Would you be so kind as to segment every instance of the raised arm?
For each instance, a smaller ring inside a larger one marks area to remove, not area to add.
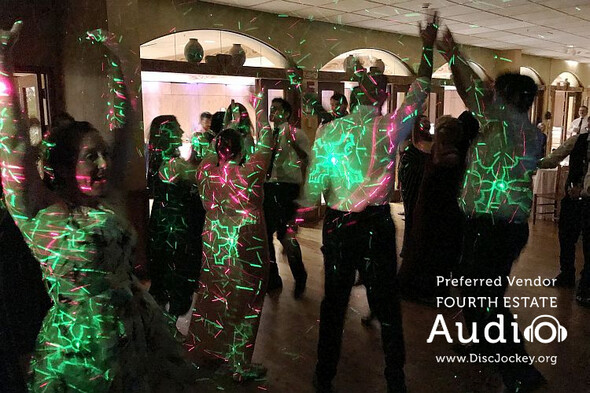
[[[449,29],[447,27],[442,38],[437,44],[441,54],[447,61],[451,68],[454,82],[458,92],[468,109],[478,117],[482,117],[486,107],[493,101],[493,90],[488,81],[483,81],[474,71],[464,56],[460,51]]]
[[[10,31],[0,31],[0,160],[2,172],[2,184],[4,192],[4,200],[9,211],[18,224],[23,220],[34,217],[38,211],[51,202],[52,194],[44,185],[37,171],[34,151],[31,146],[27,127],[23,121],[15,82],[13,74],[12,49],[17,39],[23,23],[17,20]]]
[[[263,109],[262,100],[262,94],[258,94],[253,97],[253,106],[256,112],[256,117],[257,127],[260,136],[258,140],[253,154],[248,159],[245,164],[246,169],[251,173],[254,171],[260,171],[260,176],[266,176],[276,142],[277,137],[270,126],[268,120],[268,115],[265,107]]]
[[[118,37],[114,34],[102,29],[97,29],[87,32],[85,39],[93,45],[102,45],[106,50],[104,55],[109,86],[110,96],[108,102],[108,114],[107,114],[109,129],[113,134],[113,166],[116,170],[114,171],[113,182],[115,185],[120,184],[124,181],[125,170],[132,147],[133,139],[133,132],[139,129],[131,103],[128,87],[123,73]]]
[[[317,116],[320,124],[323,124],[334,120],[334,116],[329,112],[325,110],[320,101],[319,97],[317,93],[306,93],[302,95],[302,109],[305,115]]]
[[[422,55],[417,77],[410,87],[409,91],[400,107],[391,115],[385,115],[384,120],[388,123],[387,125],[393,145],[398,146],[412,131],[416,117],[419,115],[430,90],[433,65],[433,46],[436,39],[438,28],[438,17],[436,12],[423,30],[421,25],[419,25],[420,35],[422,39],[423,47]]]

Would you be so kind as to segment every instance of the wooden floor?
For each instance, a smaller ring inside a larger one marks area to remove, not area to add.
[[[301,228],[299,238],[309,276],[307,290],[303,299],[295,301],[292,296],[293,281],[288,267],[282,260],[279,266],[284,283],[283,293],[267,295],[253,361],[263,363],[268,369],[268,376],[262,380],[240,384],[204,371],[202,378],[194,392],[247,392],[310,393],[315,392],[311,383],[315,364],[318,333],[319,307],[323,294],[323,264],[320,250],[321,230]],[[494,368],[488,365],[437,363],[435,355],[453,355],[449,344],[439,338],[429,345],[426,341],[438,313],[443,314],[450,327],[461,317],[458,309],[435,309],[407,302],[402,303],[407,356],[406,373],[409,393],[493,393],[502,391],[502,383]],[[573,289],[523,288],[511,287],[507,296],[558,296],[558,307],[551,309],[520,308],[516,311],[521,328],[528,326],[537,315],[553,314],[569,332],[565,342],[547,344],[527,343],[530,355],[557,355],[557,364],[535,364],[550,382],[538,392],[565,392],[590,393],[590,310],[577,306]],[[369,312],[364,287],[354,287],[351,296],[343,340],[342,356],[334,383],[338,393],[384,393],[386,389],[382,372],[384,365],[378,323],[370,328],[362,327],[359,318]],[[528,245],[513,269],[512,274],[519,277],[554,277],[558,271],[558,254],[557,225],[549,221],[538,221],[531,229]],[[398,214],[403,208],[395,203],[392,208],[397,230],[398,249],[403,231],[403,217]],[[581,247],[578,251],[577,266],[582,269]]]

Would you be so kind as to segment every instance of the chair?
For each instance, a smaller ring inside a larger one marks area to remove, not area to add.
[[[559,216],[559,201],[564,197],[565,184],[569,171],[569,167],[558,166],[554,188],[553,192],[549,193],[534,193],[533,198],[532,214],[533,216],[533,224],[537,223],[536,222],[537,215],[541,215],[552,214],[555,222]],[[553,206],[552,211],[538,211],[538,209],[543,206]],[[538,203],[540,198],[545,200],[549,200],[549,202]]]

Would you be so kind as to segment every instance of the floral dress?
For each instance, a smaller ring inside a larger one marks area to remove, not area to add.
[[[32,379],[30,387],[34,392],[86,392],[90,393],[111,392],[140,392],[181,391],[194,380],[193,371],[184,361],[162,313],[156,303],[133,276],[131,264],[136,236],[127,223],[106,207],[70,207],[63,204],[55,204],[41,211],[32,219],[16,220],[35,256],[40,262],[49,295],[54,303],[43,322],[32,364]]]

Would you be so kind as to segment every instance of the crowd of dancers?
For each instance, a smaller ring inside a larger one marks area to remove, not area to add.
[[[297,227],[320,207],[322,195],[326,206],[322,232],[325,290],[320,312],[318,356],[313,383],[318,392],[330,392],[340,356],[345,315],[357,271],[365,287],[372,314],[380,323],[388,393],[406,393],[405,353],[400,296],[425,301],[443,295],[434,278],[456,274],[471,278],[506,277],[527,242],[532,198],[532,179],[544,148],[542,135],[526,116],[538,88],[530,78],[516,74],[500,75],[493,86],[472,71],[448,29],[437,42],[438,22],[436,14],[420,32],[423,48],[417,76],[399,109],[392,113],[380,113],[387,96],[385,75],[355,69],[357,84],[349,100],[335,93],[328,113],[310,99],[304,107],[317,115],[321,123],[312,146],[306,134],[289,121],[297,113],[286,99],[273,99],[268,117],[261,93],[252,98],[256,118],[251,120],[245,105],[232,101],[226,111],[200,115],[202,129],[193,136],[190,151],[181,153],[183,131],[174,115],[157,116],[151,123],[146,167],[149,196],[153,200],[148,231],[148,265],[141,281],[133,272],[135,232],[108,201],[110,192],[121,183],[126,161],[124,142],[109,147],[101,133],[90,124],[62,115],[44,139],[40,174],[38,152],[32,147],[20,109],[12,72],[11,50],[22,24],[17,21],[11,31],[0,31],[0,78],[9,88],[0,98],[0,152],[4,206],[13,219],[4,218],[8,227],[14,222],[39,263],[49,300],[41,287],[30,290],[39,300],[38,340],[28,340],[23,355],[34,351],[33,361],[1,372],[13,376],[14,391],[25,391],[24,375],[29,369],[28,386],[33,392],[164,392],[189,390],[198,377],[194,363],[213,367],[239,381],[264,376],[266,368],[251,362],[266,291],[281,287],[273,236],[282,244],[295,281],[294,298],[302,297],[308,278],[297,239]],[[115,37],[102,30],[87,33],[87,43],[105,46],[112,94],[109,131],[115,141],[136,130]],[[451,67],[457,89],[469,111],[456,118],[444,116],[437,120],[433,137],[422,111],[430,89],[435,45]],[[402,156],[400,168],[406,218],[402,265],[398,275],[395,230],[390,211],[398,150]],[[529,392],[545,382],[541,374],[531,365],[500,365],[500,372],[508,392]],[[464,314],[468,329],[497,319],[514,320],[508,308],[465,308]],[[483,344],[463,350],[481,353],[527,354],[523,344],[510,341],[504,344]],[[507,282],[500,287],[462,287],[462,296],[502,298]],[[290,76],[292,88],[300,93],[300,79]],[[585,172],[570,180],[577,186],[583,184]],[[588,301],[588,288],[581,288],[581,301]]]

